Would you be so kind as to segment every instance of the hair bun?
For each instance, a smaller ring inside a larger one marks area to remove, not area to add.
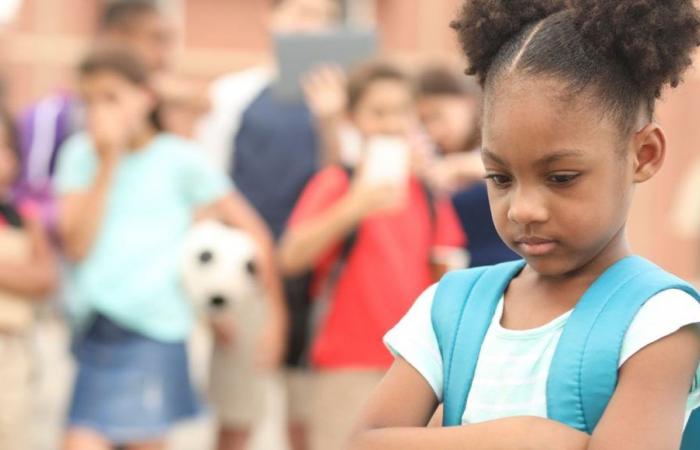
[[[700,18],[692,0],[573,0],[572,5],[575,11],[575,22],[582,35],[600,51],[622,62],[627,67],[629,74],[643,92],[651,96],[660,96],[662,88],[668,83],[674,88],[681,82],[683,73],[692,63],[692,55],[694,48],[700,44]]]
[[[491,64],[501,48],[524,28],[528,24],[542,20],[550,15],[566,8],[565,2],[561,0],[467,0],[463,6],[458,19],[452,22],[451,26],[458,32],[460,44],[469,61],[468,74],[477,76],[479,81],[483,84]]]

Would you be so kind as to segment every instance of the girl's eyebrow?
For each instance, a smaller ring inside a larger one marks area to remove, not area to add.
[[[540,158],[533,163],[533,166],[546,166],[563,159],[570,158],[579,158],[584,156],[584,152],[580,150],[574,149],[563,149],[561,150],[557,150]]]
[[[584,156],[584,152],[576,149],[564,149],[560,150],[557,150],[542,157],[533,162],[532,166],[546,166],[563,159],[570,158],[575,158]],[[508,166],[509,164],[504,160],[483,146],[482,151],[482,157],[503,166]]]
[[[508,164],[501,158],[489,150],[485,147],[482,147],[481,151],[482,157],[482,158],[491,160],[492,161],[500,165],[504,166],[508,166]]]

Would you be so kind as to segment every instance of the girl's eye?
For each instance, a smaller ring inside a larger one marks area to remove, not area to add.
[[[486,179],[491,181],[496,187],[503,188],[508,186],[512,181],[510,177],[505,175],[499,174],[486,174]]]
[[[558,185],[565,185],[570,183],[576,179],[580,174],[574,173],[562,173],[560,174],[553,174],[548,177],[548,181],[553,184]]]

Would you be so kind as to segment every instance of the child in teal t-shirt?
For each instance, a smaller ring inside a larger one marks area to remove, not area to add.
[[[666,150],[665,132],[654,120],[654,105],[665,85],[676,86],[692,60],[692,54],[700,39],[700,15],[691,0],[661,1],[611,0],[530,0],[514,1],[465,0],[459,17],[453,24],[470,64],[469,72],[477,76],[484,88],[481,152],[486,171],[490,208],[499,236],[525,260],[506,281],[500,300],[487,298],[486,289],[501,289],[492,277],[473,296],[442,296],[451,277],[425,292],[402,321],[384,337],[396,360],[366,408],[348,448],[357,449],[615,449],[655,450],[679,448],[686,419],[700,404],[698,363],[700,359],[700,304],[692,287],[667,288],[645,299],[622,336],[583,336],[603,348],[617,382],[600,420],[590,433],[553,419],[549,407],[567,399],[549,399],[550,385],[583,385],[581,372],[561,379],[552,361],[565,361],[567,354],[556,354],[560,343],[586,326],[582,320],[591,296],[623,298],[607,281],[610,268],[634,259],[626,237],[626,225],[636,185],[651,179],[662,167]],[[452,347],[444,341],[440,307],[450,301],[475,314],[461,321]],[[447,395],[445,408],[448,427],[425,427]],[[484,326],[485,339],[475,347],[458,338]],[[475,372],[457,380],[449,378],[466,357]],[[469,394],[454,408],[452,387],[462,381]],[[638,281],[625,294],[644,288],[647,280]],[[450,348],[464,352],[451,354],[447,364],[441,358]],[[573,406],[573,413],[583,417],[589,412]],[[497,306],[483,314],[488,321],[481,322],[485,304]],[[605,295],[591,286],[611,289]],[[569,361],[580,356],[573,351],[568,354]],[[463,274],[477,276],[479,268]],[[615,340],[622,340],[619,356]],[[615,317],[606,316],[608,326]]]
[[[261,220],[234,190],[225,176],[210,166],[196,148],[185,140],[160,131],[154,109],[156,99],[148,87],[147,73],[141,62],[123,49],[107,48],[91,53],[79,67],[80,84],[87,111],[88,132],[71,137],[61,153],[56,180],[60,201],[59,232],[66,257],[72,262],[68,308],[76,326],[74,349],[79,368],[69,416],[69,427],[64,448],[100,448],[103,443],[127,446],[161,442],[172,424],[197,412],[198,406],[189,378],[185,344],[194,319],[181,287],[178,268],[182,241],[197,209],[207,207],[221,219],[248,232],[258,244],[261,275],[270,295],[272,313],[266,331],[267,344],[263,350],[272,366],[282,355],[285,320],[280,288],[273,262],[272,240]]]

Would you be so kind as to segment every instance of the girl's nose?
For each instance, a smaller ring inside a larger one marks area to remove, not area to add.
[[[508,211],[508,219],[512,222],[521,225],[526,225],[534,223],[542,223],[547,221],[549,217],[548,210],[543,199],[537,194],[536,190],[526,190],[521,188],[514,190],[512,196]]]

